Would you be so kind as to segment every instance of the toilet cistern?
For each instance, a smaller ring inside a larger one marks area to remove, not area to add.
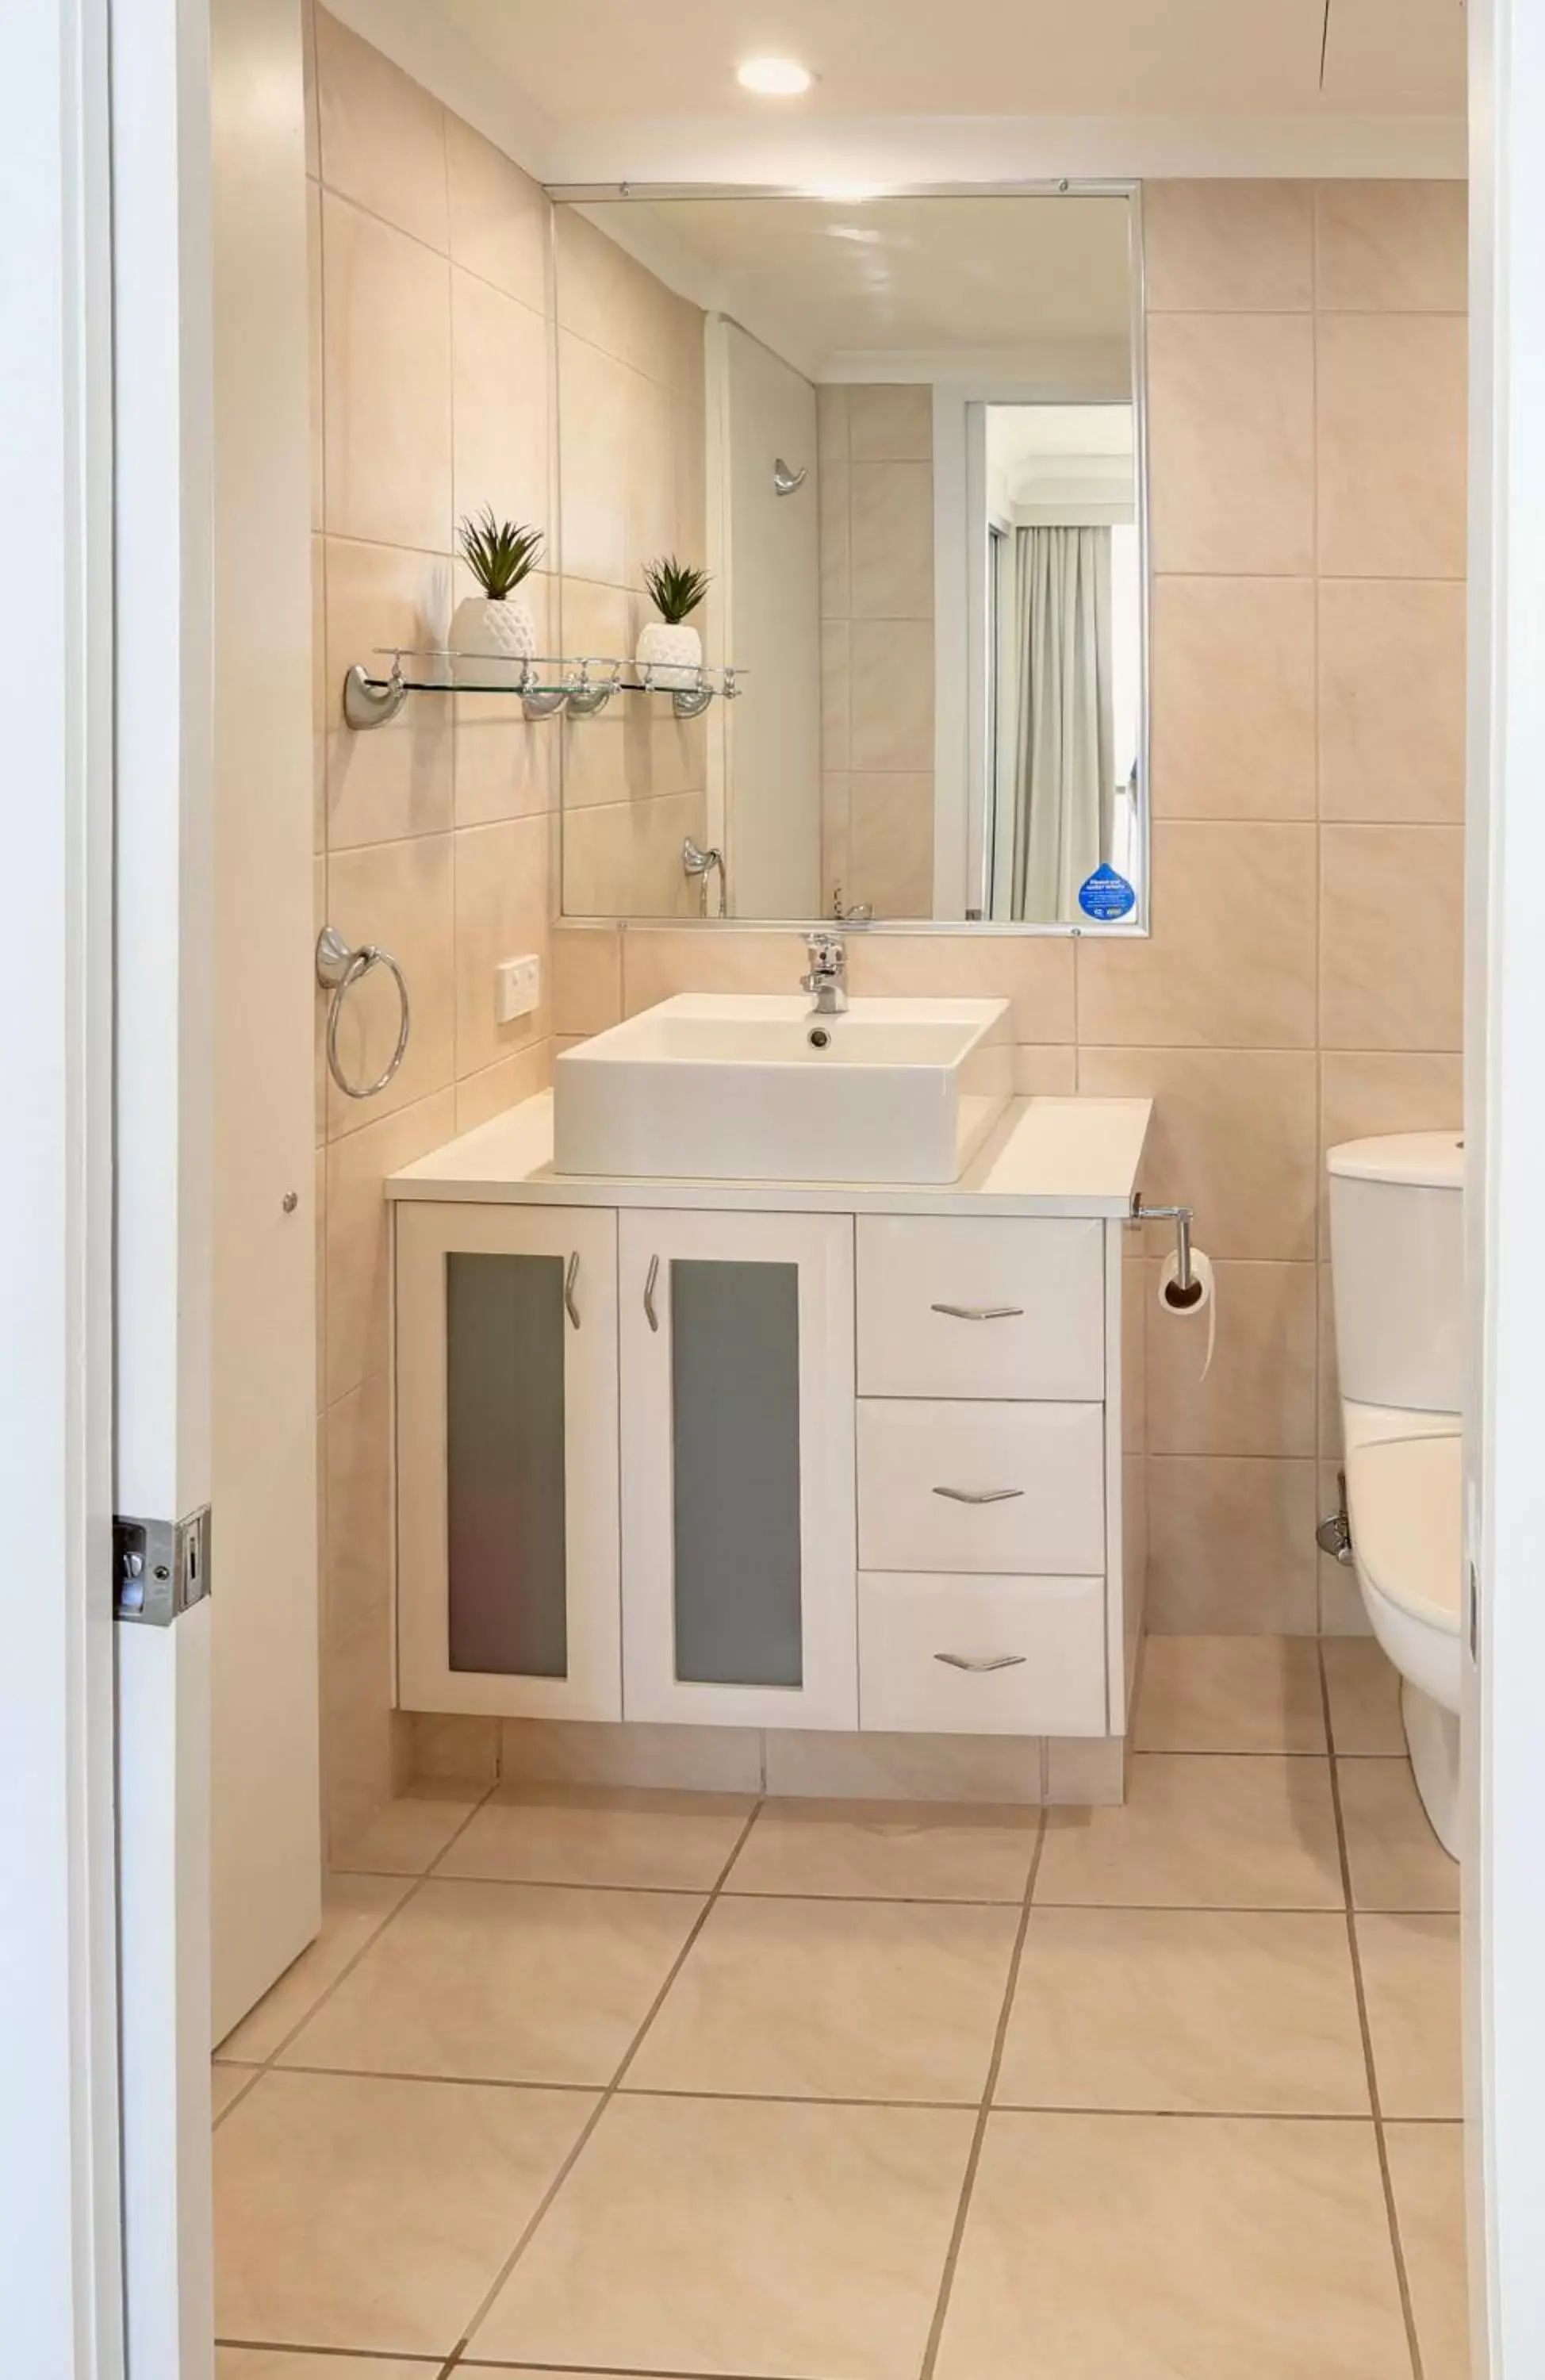
[[[810,962],[808,972],[800,978],[801,989],[813,996],[813,1014],[832,1015],[846,1013],[849,1004],[846,984],[846,948],[841,937],[824,932],[811,932],[804,937]]]

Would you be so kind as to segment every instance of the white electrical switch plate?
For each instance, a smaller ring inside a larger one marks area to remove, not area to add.
[[[540,961],[537,955],[525,955],[500,963],[495,969],[496,1022],[504,1024],[533,1014],[538,1006],[540,996]]]

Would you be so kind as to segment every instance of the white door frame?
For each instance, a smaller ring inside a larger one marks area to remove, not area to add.
[[[11,12],[0,94],[0,188],[13,232],[0,298],[0,541],[13,565],[0,575],[0,636],[12,663],[7,686],[6,916],[0,941],[0,1080],[5,1081],[13,1145],[0,1178],[0,1474],[7,1519],[4,1662],[0,1662],[0,1792],[12,1821],[0,1834],[0,1989],[8,2048],[0,2060],[0,2286],[9,2361],[29,2374],[113,2380],[123,2372],[113,1756],[114,1626],[111,1614],[112,467],[107,0],[56,0]]]
[[[1545,1168],[1545,947],[1534,911],[1545,864],[1545,272],[1539,230],[1545,218],[1545,160],[1537,131],[1545,104],[1545,16],[1537,0],[1470,0],[1471,234],[1470,652],[1467,913],[1467,1552],[1478,1578],[1479,1665],[1469,1665],[1467,1718],[1466,1958],[1472,2320],[1475,2380],[1530,2380],[1545,2367],[1545,2263],[1539,2251],[1545,2183],[1545,1863],[1539,1845],[1545,1798],[1545,1735],[1538,1707],[1545,1677],[1545,1473],[1539,1450],[1545,1410],[1545,1252],[1539,1219]]]

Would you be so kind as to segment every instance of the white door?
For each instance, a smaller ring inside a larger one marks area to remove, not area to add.
[[[617,1216],[610,1210],[403,1202],[396,1207],[396,1381],[399,1701],[409,1709],[598,1720],[622,1717],[618,1502]]]
[[[623,1212],[620,1231],[624,1679],[623,1713],[629,1719],[839,1729],[857,1728],[852,1222],[845,1217],[666,1211]]]

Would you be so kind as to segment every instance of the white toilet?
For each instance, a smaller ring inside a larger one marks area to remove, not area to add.
[[[1463,1322],[1462,1140],[1455,1132],[1430,1132],[1365,1139],[1334,1147],[1327,1153],[1334,1308],[1351,1548],[1361,1590],[1376,1638],[1401,1674],[1403,1720],[1418,1792],[1438,1840],[1457,1858],[1463,1576],[1460,1413]]]

